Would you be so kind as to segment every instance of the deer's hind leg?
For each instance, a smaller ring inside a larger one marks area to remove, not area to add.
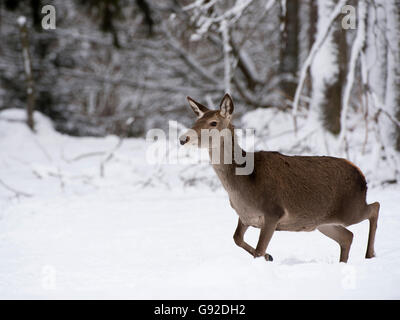
[[[368,244],[365,258],[371,258],[375,256],[374,247],[375,237],[377,226],[377,222],[379,214],[380,205],[379,202],[375,202],[367,206],[368,217],[370,225],[369,231]]]
[[[243,224],[239,217],[238,221],[238,224],[235,232],[233,238],[236,245],[242,248],[248,252],[253,256],[255,251],[256,250],[244,241],[244,235],[248,228],[248,226]]]
[[[318,227],[318,230],[325,235],[330,238],[337,242],[340,246],[340,262],[347,262],[351,245],[353,238],[353,233],[344,227],[339,225],[323,225]]]

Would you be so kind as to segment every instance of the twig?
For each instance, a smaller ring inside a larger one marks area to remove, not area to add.
[[[124,138],[123,136],[119,138],[118,142],[114,148],[110,151],[100,164],[100,175],[103,179],[104,175],[104,167],[107,162],[111,160],[114,156],[115,151],[118,149],[119,149],[123,142]]]
[[[394,125],[398,126],[400,129],[400,122],[396,119],[395,119],[393,115],[392,115],[387,111],[381,108],[377,108],[378,112],[382,112],[384,114],[392,121]]]
[[[1,185],[6,189],[11,192],[14,193],[17,198],[20,196],[29,197],[33,197],[33,195],[28,193],[17,190],[9,186],[0,179],[0,185]]]
[[[104,151],[96,151],[92,152],[81,154],[71,159],[64,159],[68,162],[73,162],[81,160],[85,158],[96,156],[100,156],[106,154],[106,152]]]

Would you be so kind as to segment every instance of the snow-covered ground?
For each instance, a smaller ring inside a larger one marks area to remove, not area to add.
[[[368,233],[368,223],[364,222],[349,228],[355,235],[348,264],[338,263],[339,246],[318,232],[304,233],[276,232],[268,249],[275,261],[269,264],[264,259],[254,259],[242,249],[235,246],[232,237],[238,218],[231,208],[226,194],[219,186],[209,165],[150,165],[145,158],[147,143],[142,139],[125,139],[118,149],[118,138],[75,138],[55,133],[48,119],[37,113],[37,134],[31,134],[24,124],[8,120],[22,119],[24,115],[18,109],[0,112],[0,298],[151,298],[162,299],[219,298],[223,299],[336,298],[400,298],[400,219],[399,215],[400,185],[369,188],[368,201],[381,201],[381,212],[376,241],[377,258],[369,260],[364,259]],[[251,244],[256,244],[259,231],[251,228],[245,236]]]

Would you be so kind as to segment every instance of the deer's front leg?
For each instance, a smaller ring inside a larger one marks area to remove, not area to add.
[[[274,232],[275,231],[278,220],[272,219],[265,219],[264,223],[261,229],[259,238],[257,246],[254,253],[254,258],[264,256],[267,261],[273,261],[273,259],[271,255],[267,253],[266,254],[266,250]]]
[[[254,255],[255,251],[256,250],[244,241],[244,235],[248,228],[248,226],[243,224],[239,217],[237,227],[233,237],[236,245],[242,248],[248,252],[252,255]]]

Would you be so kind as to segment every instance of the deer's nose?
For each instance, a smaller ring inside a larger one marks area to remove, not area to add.
[[[190,139],[189,136],[188,136],[184,135],[186,136],[182,136],[178,139],[180,140],[180,144],[183,145],[187,143]]]

